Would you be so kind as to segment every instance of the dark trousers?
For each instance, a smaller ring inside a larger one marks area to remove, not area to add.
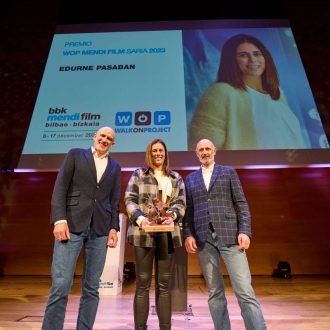
[[[149,310],[149,294],[152,277],[153,261],[155,261],[155,295],[156,309],[159,321],[160,330],[167,330],[171,329],[171,308],[170,285],[170,281],[172,273],[173,255],[172,239],[168,233],[164,232],[165,233],[156,233],[155,238],[156,246],[151,248],[147,247],[141,247],[135,246],[136,270],[136,288],[134,300],[134,314],[135,330],[143,330],[147,329],[147,322]]]

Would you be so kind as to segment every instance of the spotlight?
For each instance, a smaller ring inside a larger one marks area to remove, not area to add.
[[[135,270],[135,266],[134,262],[126,262],[124,265],[124,280],[127,281],[132,280],[130,279],[135,279],[136,275]]]
[[[1,167],[0,170],[1,173],[12,173],[14,172],[14,168],[5,166],[3,167]]]
[[[288,279],[292,278],[291,269],[291,267],[288,261],[279,261],[277,267],[277,269],[274,269],[273,272],[272,276],[275,277],[283,278],[284,279]]]

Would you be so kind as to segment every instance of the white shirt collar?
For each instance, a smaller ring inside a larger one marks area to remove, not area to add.
[[[106,152],[104,155],[100,156],[98,154],[94,147],[92,146],[91,148],[93,156],[97,158],[98,158],[102,159],[107,157],[109,156],[109,152]]]
[[[211,172],[212,174],[214,167],[215,163],[213,163],[213,164],[206,168],[206,167],[201,166],[202,172],[203,173],[209,173]]]

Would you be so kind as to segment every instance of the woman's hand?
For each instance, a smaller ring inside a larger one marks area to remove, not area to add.
[[[169,225],[173,223],[175,218],[175,215],[173,211],[168,211],[167,213],[166,211],[166,214],[165,218],[162,223],[163,224]]]
[[[142,229],[150,225],[150,220],[149,222],[148,218],[144,218],[140,224],[140,228],[142,228]]]

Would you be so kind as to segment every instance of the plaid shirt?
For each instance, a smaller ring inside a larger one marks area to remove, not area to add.
[[[140,229],[136,222],[137,218],[140,216],[146,216],[148,209],[147,202],[158,197],[158,183],[151,168],[142,168],[134,171],[127,186],[125,194],[125,203],[127,212],[130,220],[128,230],[128,242],[134,246],[151,247],[155,246],[154,236],[158,233],[147,233]],[[186,203],[185,196],[185,188],[182,177],[176,172],[170,170],[168,174],[172,185],[172,192],[169,204],[169,210],[176,213],[176,218],[174,222],[174,231],[171,232],[174,248],[182,246],[182,242],[179,223],[184,216]]]

